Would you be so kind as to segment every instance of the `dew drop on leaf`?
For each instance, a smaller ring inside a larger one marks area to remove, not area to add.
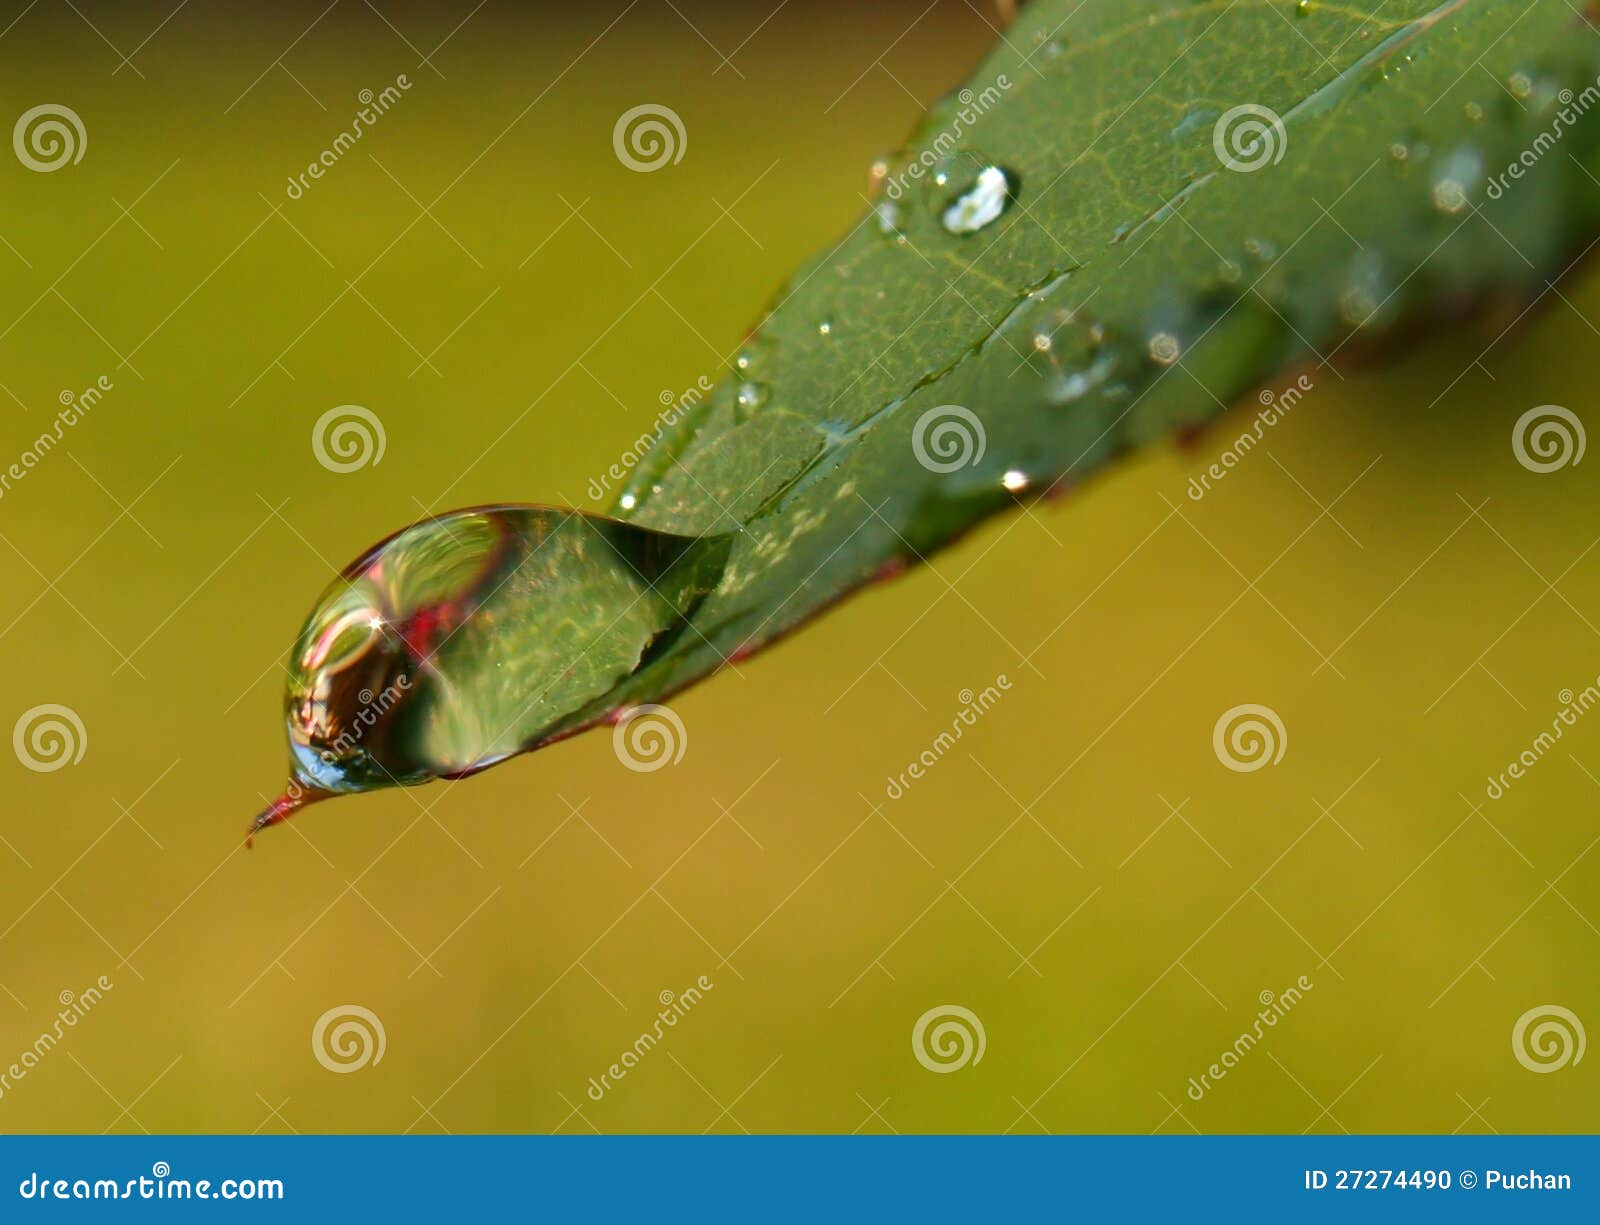
[[[981,170],[973,183],[945,208],[941,216],[941,224],[950,233],[960,235],[973,234],[983,229],[999,218],[1013,198],[1014,188],[1010,178],[1000,166],[988,165]]]
[[[313,798],[469,774],[606,714],[606,696],[669,642],[724,574],[732,538],[671,535],[610,518],[554,508],[508,505],[458,511],[413,525],[369,550],[326,589],[301,630],[290,657],[284,709],[290,749],[290,790],[257,819],[257,826],[276,823]]]
[[[1181,355],[1181,344],[1177,337],[1169,332],[1156,332],[1148,341],[1147,350],[1151,359],[1160,365],[1169,366],[1175,363]]]
[[[746,415],[762,407],[769,399],[770,389],[766,384],[747,380],[739,386],[736,397],[736,405]]]

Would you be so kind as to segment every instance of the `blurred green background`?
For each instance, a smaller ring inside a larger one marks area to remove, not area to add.
[[[0,411],[7,464],[56,416],[62,392],[110,380],[102,403],[0,500],[0,642],[6,673],[4,728],[45,702],[75,710],[88,738],[82,762],[45,774],[0,760],[0,1069],[51,1028],[59,997],[106,977],[113,989],[0,1099],[0,1130],[1561,1131],[1600,1127],[1595,1058],[1540,1076],[1513,1057],[1512,1025],[1539,1004],[1600,1020],[1599,717],[1580,724],[1499,801],[1484,787],[1600,670],[1596,461],[1536,476],[1511,456],[1511,424],[1537,403],[1589,412],[1600,284],[1577,274],[1518,326],[1460,326],[1383,369],[1314,372],[1315,392],[1200,504],[1184,493],[1251,410],[1185,449],[1156,451],[1068,498],[992,523],[925,569],[853,600],[802,634],[673,700],[689,736],[681,765],[637,775],[597,732],[469,780],[316,807],[245,853],[241,829],[283,779],[279,663],[329,570],[424,512],[505,499],[576,504],[676,392],[724,372],[748,325],[791,270],[860,215],[871,164],[980,59],[1002,18],[991,2],[422,6],[8,3],[0,12],[0,115],[59,101],[84,119],[85,157],[51,175],[0,158]],[[1288,730],[1283,762],[1252,774],[1223,769],[1211,747],[1217,716],[1245,702],[1270,704]],[[680,164],[637,175],[612,154],[612,123],[641,101],[672,106],[688,133]],[[339,476],[312,457],[312,423],[336,404],[366,405],[386,427],[382,463]],[[987,1035],[982,1062],[934,1076],[912,1056],[913,1024],[945,1003],[972,1009]],[[371,1009],[386,1033],[382,1061],[334,1076],[312,1054],[317,1018],[344,1003]],[[889,801],[884,786],[1001,673],[1013,687],[926,779]],[[1300,975],[1315,987],[1203,1101],[1185,1090]],[[399,73],[413,86],[300,200],[285,187]],[[700,975],[715,987],[598,1103],[585,1090]]]

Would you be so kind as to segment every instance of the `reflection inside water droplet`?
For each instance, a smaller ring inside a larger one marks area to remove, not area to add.
[[[457,512],[414,525],[370,550],[326,590],[299,635],[290,662],[285,708],[293,785],[322,793],[354,792],[471,772],[532,746],[604,697],[672,637],[718,580],[727,561],[730,537],[679,537],[580,512],[525,506],[497,506]]]
[[[740,417],[746,417],[764,405],[769,398],[770,390],[766,384],[747,380],[739,385],[735,398]]]
[[[1008,173],[997,165],[989,165],[980,170],[973,184],[945,208],[941,216],[941,223],[948,232],[959,235],[966,235],[978,232],[999,218],[1014,197],[1015,187]]]

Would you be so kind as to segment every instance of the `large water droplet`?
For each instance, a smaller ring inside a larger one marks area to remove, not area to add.
[[[607,695],[650,658],[652,648],[680,627],[721,578],[731,537],[682,537],[580,512],[528,506],[495,506],[455,512],[414,525],[372,548],[325,591],[302,629],[289,661],[285,711],[291,759],[291,790],[257,819],[262,826],[282,819],[309,799],[470,773],[534,746],[576,717],[599,717]]]

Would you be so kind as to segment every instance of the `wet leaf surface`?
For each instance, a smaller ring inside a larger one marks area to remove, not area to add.
[[[1075,485],[1136,446],[1198,428],[1287,368],[1305,385],[1337,377],[1338,363],[1485,303],[1513,304],[1507,322],[1585,248],[1600,212],[1593,105],[1600,38],[1563,0],[1528,3],[1088,3],[1036,0],[964,87],[934,107],[904,151],[873,170],[875,195],[861,221],[782,292],[723,383],[664,432],[612,509],[634,539],[723,536],[713,563],[697,552],[690,580],[627,563],[628,552],[516,544],[535,569],[495,600],[495,618],[445,636],[406,666],[436,673],[428,707],[405,706],[420,771],[330,771],[343,790],[470,770],[668,694],[774,639],[869,580],[917,562],[991,514]],[[336,590],[313,617],[311,633],[344,597]],[[1263,411],[1289,411],[1266,391]]]

